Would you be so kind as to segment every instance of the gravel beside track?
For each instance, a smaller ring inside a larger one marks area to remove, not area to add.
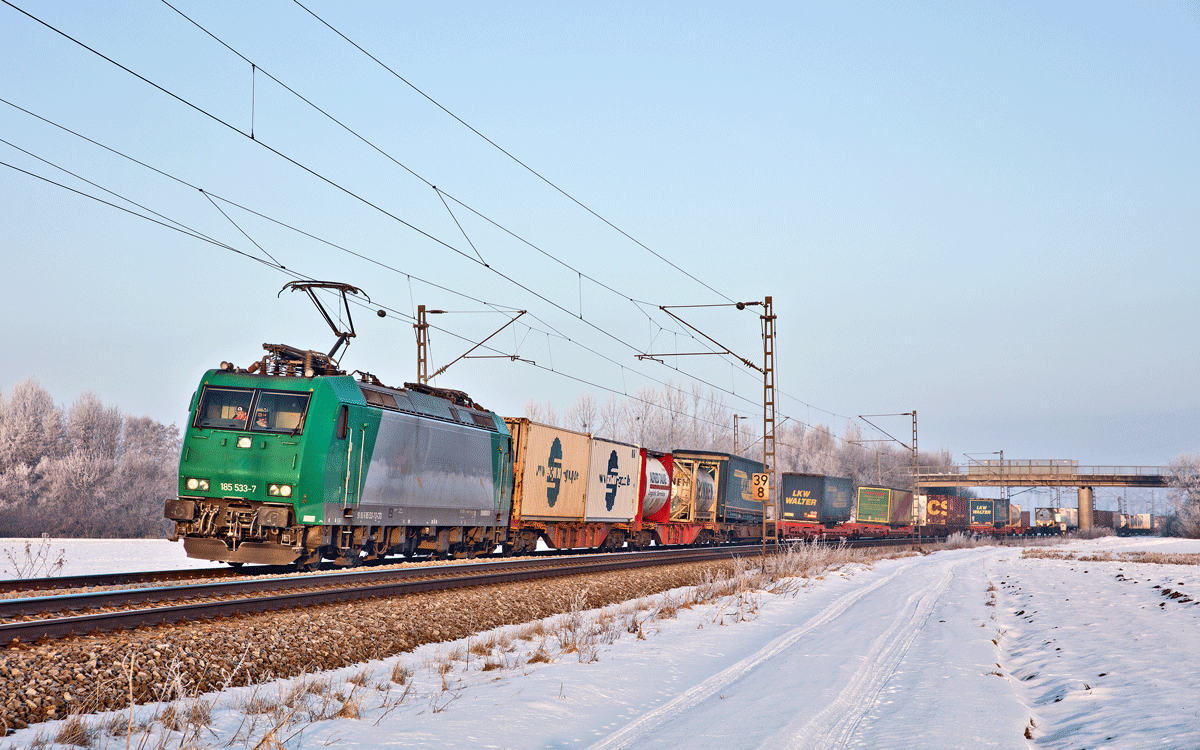
[[[62,640],[46,644],[14,644],[0,652],[0,730],[22,728],[33,723],[129,706],[131,673],[134,699],[138,703],[174,697],[179,688],[189,694],[262,682],[389,657],[427,643],[452,640],[503,625],[522,623],[567,611],[577,593],[586,592],[586,607],[594,608],[701,582],[705,571],[733,570],[732,559],[485,586],[236,617],[214,621],[185,623]]]

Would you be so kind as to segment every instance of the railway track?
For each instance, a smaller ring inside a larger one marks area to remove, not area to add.
[[[373,598],[550,577],[569,576],[633,568],[729,558],[758,549],[741,547],[671,550],[562,558],[527,558],[462,564],[395,568],[219,581],[206,583],[0,600],[0,617],[11,620],[0,625],[0,643],[25,642],[154,625]]]
[[[232,580],[255,576],[276,576],[295,575],[296,571],[291,566],[271,566],[257,565],[243,568],[221,567],[47,577],[0,580],[0,596],[30,592],[90,589],[201,580]],[[914,538],[871,538],[844,541],[849,547],[903,545],[917,543]],[[429,557],[410,560],[394,558],[366,563],[354,570],[364,571],[374,566],[390,566],[414,563],[419,565],[433,562]],[[591,550],[544,550],[520,559],[590,555],[598,554]],[[759,543],[723,545],[720,549],[739,550],[750,553],[762,548]],[[482,556],[476,561],[512,559],[495,556]],[[816,543],[831,545],[843,543],[839,540],[825,540]],[[603,554],[630,554],[620,550]],[[937,541],[926,537],[921,542]]]
[[[755,555],[762,547],[756,544],[701,548],[665,549],[624,553],[513,558],[464,563],[356,569],[322,573],[269,575],[279,569],[256,569],[256,578],[225,568],[133,574],[43,579],[19,591],[45,592],[54,580],[62,589],[212,579],[204,582],[0,599],[0,645],[171,623],[464,587]],[[845,543],[850,546],[888,546],[912,544],[912,539],[873,539]]]
[[[187,580],[195,580],[233,578],[241,575],[238,571],[225,567],[210,568],[139,572],[119,574],[100,574],[20,579],[0,581],[0,595],[12,593],[92,588]],[[255,569],[255,574],[284,573],[287,569],[283,568],[261,569]]]

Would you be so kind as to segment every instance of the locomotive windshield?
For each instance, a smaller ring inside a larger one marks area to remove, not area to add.
[[[254,394],[254,390],[205,387],[197,410],[195,426],[203,428],[234,429],[247,429],[251,404]]]
[[[301,432],[306,409],[309,401],[309,395],[286,392],[260,392],[255,407],[255,419],[251,429],[257,431]]]
[[[306,411],[309,401],[309,394],[210,387],[205,386],[197,410],[194,426],[201,428],[248,430],[259,432],[282,432],[298,434],[302,431]]]

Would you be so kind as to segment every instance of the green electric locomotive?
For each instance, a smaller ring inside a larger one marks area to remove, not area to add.
[[[366,372],[356,377],[341,372],[329,355],[280,345],[263,345],[268,354],[245,370],[227,363],[205,374],[192,400],[180,461],[178,497],[167,500],[164,515],[175,522],[174,539],[182,539],[187,556],[236,564],[249,563],[314,567],[327,558],[345,566],[391,554],[465,556],[490,550],[505,539],[511,501],[511,439],[504,420],[460,392],[413,384],[391,389]]]

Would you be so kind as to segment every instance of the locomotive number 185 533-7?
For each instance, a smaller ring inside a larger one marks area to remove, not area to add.
[[[256,485],[250,485],[231,483],[221,483],[220,485],[221,491],[228,492],[236,492],[253,493],[256,489]]]

